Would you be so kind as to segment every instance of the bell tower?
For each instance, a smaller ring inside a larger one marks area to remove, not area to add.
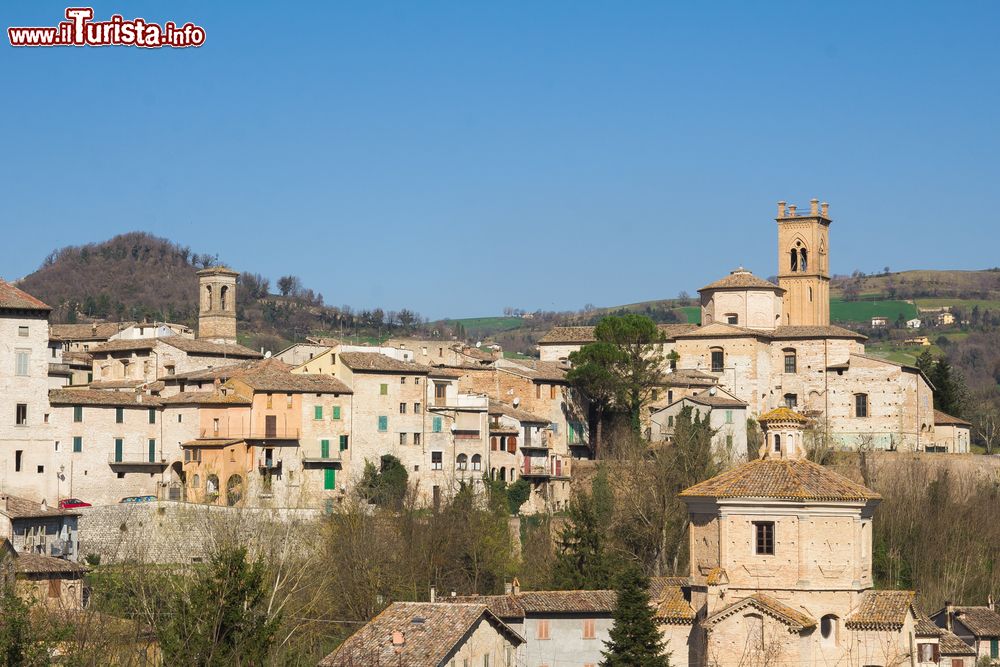
[[[238,273],[224,267],[213,267],[198,271],[199,283],[199,309],[198,338],[220,343],[236,343],[236,281]]]
[[[829,228],[831,221],[828,215],[828,204],[811,199],[809,214],[799,215],[794,204],[786,206],[786,201],[779,202],[776,221],[778,225],[778,285],[784,289],[783,303],[784,325],[803,326],[830,325],[829,302]]]

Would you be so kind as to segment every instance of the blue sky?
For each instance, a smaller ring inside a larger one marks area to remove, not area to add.
[[[922,268],[986,268],[1000,264],[994,240],[997,215],[1000,3],[963,3],[371,2],[275,3],[95,2],[95,16],[198,23],[208,31],[204,47],[188,50],[113,48],[0,49],[1,128],[0,217],[8,242],[0,245],[0,276],[11,280],[29,273],[56,247],[102,240],[129,230],[146,230],[273,278],[293,272],[334,305],[414,309],[430,317],[498,314],[504,307],[566,309],[670,297],[696,289],[742,263],[763,277],[776,273],[774,203],[782,198],[805,208],[814,196],[831,203],[832,271]],[[4,3],[0,16],[9,25],[56,25],[66,5],[34,1]]]

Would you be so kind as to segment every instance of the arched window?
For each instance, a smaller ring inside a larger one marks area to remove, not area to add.
[[[855,413],[855,417],[862,418],[868,417],[869,413],[869,408],[868,395],[863,393],[854,394]]]
[[[773,442],[774,442],[774,452],[779,453],[781,452],[781,438],[779,434],[775,434]]]
[[[813,289],[810,285],[810,287],[808,287],[808,297],[810,302],[814,301],[813,300]]]
[[[206,303],[207,307],[206,310],[213,310],[213,291],[211,285],[206,285]]]
[[[224,312],[227,308],[229,286],[222,286],[220,290],[220,307]]]
[[[491,450],[493,451],[497,451],[498,449],[498,440],[497,436],[491,436],[490,440],[491,446]]]
[[[499,468],[499,477],[500,481],[506,481],[506,471],[504,467]]]
[[[474,454],[471,458],[471,469],[474,471],[480,471],[482,463],[482,458],[480,454]]]
[[[783,350],[784,354],[784,372],[788,374],[793,374],[797,372],[797,351],[793,348],[787,348]]]
[[[806,272],[808,265],[808,259],[807,261],[808,254],[806,249],[802,248],[800,251],[800,261],[799,263],[801,272]]]
[[[790,271],[794,272],[798,271],[798,251],[794,248],[790,250]]]
[[[458,470],[466,470],[468,463],[468,458],[466,454],[462,453],[456,457],[456,466]]]
[[[511,436],[507,438],[507,449],[508,453],[513,454],[516,452],[517,442],[517,436]]]
[[[836,646],[838,641],[838,616],[831,614],[822,616],[820,626],[822,644],[826,646]]]
[[[195,488],[200,488],[200,476],[196,473],[193,477],[192,483],[192,487]]]
[[[214,494],[218,494],[219,490],[219,480],[217,476],[213,474],[208,476],[206,482],[206,493],[210,495]]]
[[[495,480],[497,476],[497,469],[495,468],[491,468],[489,475],[489,476],[491,480]]]
[[[243,480],[241,476],[235,473],[228,478],[227,483],[226,501],[228,506],[235,506],[242,500],[243,494]]]

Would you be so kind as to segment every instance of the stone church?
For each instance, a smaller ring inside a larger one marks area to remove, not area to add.
[[[685,324],[660,325],[665,337],[663,353],[673,357],[645,417],[655,421],[658,412],[689,395],[707,396],[720,389],[743,402],[751,418],[783,405],[810,417],[819,433],[829,434],[834,446],[923,451],[952,451],[954,439],[937,438],[934,423],[948,417],[933,410],[933,386],[919,369],[866,354],[865,335],[830,324],[830,208],[814,199],[807,214],[798,212],[796,206],[779,202],[777,214],[777,285],[756,276],[742,267],[700,289],[701,325]],[[555,327],[538,342],[542,360],[566,361],[570,353],[593,340],[593,327]],[[659,424],[660,430],[669,436],[669,425]]]

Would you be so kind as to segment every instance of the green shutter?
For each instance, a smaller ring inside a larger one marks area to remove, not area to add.
[[[568,444],[575,444],[575,439],[576,431],[575,426],[571,421],[568,425]]]
[[[388,384],[380,384],[380,395],[387,395],[388,388]]]
[[[321,458],[329,458],[329,440],[323,439],[321,442]]]
[[[115,452],[115,462],[122,462],[123,458],[123,441],[121,438],[117,438],[114,440]],[[74,451],[81,451],[76,448],[76,438],[74,438]]]
[[[74,422],[83,422],[83,406],[74,406],[73,411],[73,418]]]
[[[378,429],[381,433],[387,431],[387,416],[378,416]]]
[[[151,464],[156,462],[156,439],[148,439],[148,459]]]
[[[340,435],[339,438],[339,445],[340,451],[344,451],[348,449],[348,435]]]
[[[332,420],[341,420],[341,407],[338,405],[332,407]]]
[[[314,419],[319,420],[323,419],[323,405],[315,405],[314,408]]]
[[[336,487],[336,470],[333,468],[326,468],[324,471],[324,490],[334,490]]]
[[[116,410],[116,423],[123,423],[124,419],[124,408],[118,407]]]
[[[149,408],[148,413],[148,424],[156,424],[156,413],[155,408]]]
[[[1000,657],[1000,640],[996,639],[992,639],[990,649],[990,657],[994,659]]]
[[[73,441],[73,452],[82,452],[82,436],[74,436]]]
[[[435,416],[432,421],[433,427],[433,432],[440,433],[442,429],[442,418],[439,416]]]

